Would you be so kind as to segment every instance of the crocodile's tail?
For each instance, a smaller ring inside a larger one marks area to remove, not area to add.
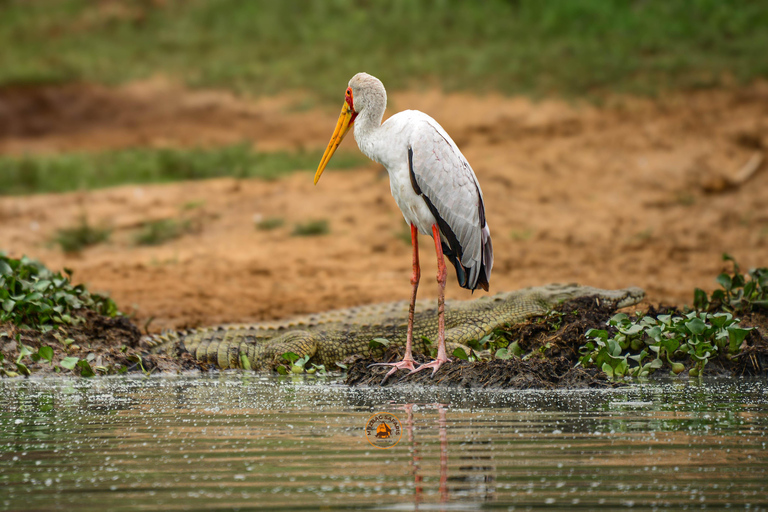
[[[146,336],[144,340],[148,348],[149,353],[170,353],[180,340],[187,336],[195,331],[193,330],[189,331],[164,331],[160,334],[154,334]]]

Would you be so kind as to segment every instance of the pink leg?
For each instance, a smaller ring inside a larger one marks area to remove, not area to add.
[[[412,293],[409,308],[409,313],[407,329],[407,338],[404,359],[398,363],[377,363],[369,366],[381,365],[394,367],[383,377],[382,384],[386,381],[388,377],[400,369],[408,369],[413,371],[415,367],[412,354],[413,328],[415,308],[415,304],[420,277],[420,271],[418,245],[418,230],[414,225],[410,225],[413,251],[413,263],[411,281],[412,287]]]
[[[419,371],[426,368],[432,368],[434,374],[442,364],[448,361],[445,344],[445,337],[444,298],[447,273],[442,250],[440,235],[437,225],[433,225],[432,230],[436,249],[438,269],[437,275],[438,287],[438,348],[437,359],[429,363],[420,366],[415,371]]]

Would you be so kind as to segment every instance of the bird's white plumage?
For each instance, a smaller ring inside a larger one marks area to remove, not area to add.
[[[493,260],[490,232],[484,217],[483,197],[475,173],[458,147],[436,120],[424,113],[412,110],[400,112],[381,124],[386,104],[386,94],[380,81],[362,72],[354,77],[349,84],[352,89],[355,109],[358,115],[354,125],[354,134],[360,150],[370,158],[384,165],[389,173],[391,192],[406,221],[416,226],[422,234],[431,234],[433,225],[439,223],[433,211],[443,220],[447,230],[441,229],[441,239],[451,247],[468,274],[467,287],[474,288],[482,268],[485,272],[485,279],[489,279]],[[412,153],[413,174],[417,187],[412,183],[409,156],[409,148]]]

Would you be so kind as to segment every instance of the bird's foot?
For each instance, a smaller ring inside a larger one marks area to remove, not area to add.
[[[411,371],[411,373],[415,373],[420,371],[424,369],[433,368],[432,375],[433,377],[442,364],[447,362],[451,360],[446,358],[442,360],[440,359],[436,359],[428,363],[426,363]]]
[[[384,377],[381,382],[382,386],[390,376],[397,371],[401,369],[407,369],[411,370],[411,373],[415,371],[414,360],[412,359],[404,359],[397,363],[375,363],[368,366],[368,368],[375,366],[392,366],[392,368]]]

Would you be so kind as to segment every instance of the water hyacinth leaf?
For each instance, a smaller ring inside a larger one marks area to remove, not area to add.
[[[59,364],[60,366],[66,369],[73,370],[74,368],[77,364],[79,360],[79,358],[75,357],[67,357],[63,359],[62,359]]]
[[[6,262],[2,260],[0,260],[0,276],[12,275],[13,271],[13,270],[10,265]]]
[[[2,304],[2,309],[9,313],[13,310],[16,303],[15,301],[9,298],[10,299],[5,299]]]
[[[629,317],[626,313],[618,313],[614,315],[609,319],[608,324],[611,325],[615,326],[625,321],[628,321]]]
[[[291,363],[294,363],[301,358],[299,355],[293,352],[287,352],[281,355],[281,357]]]
[[[288,373],[288,372],[286,368],[282,366],[278,366],[277,369],[278,374],[283,375],[287,375]]]
[[[23,358],[32,354],[33,354],[33,350],[29,347],[23,344],[20,344],[19,354],[17,360],[18,361],[19,361]]]
[[[626,360],[627,359],[621,359],[616,365],[614,368],[614,374],[618,376],[622,376],[626,374],[628,368],[628,364]]]
[[[709,321],[716,327],[720,329],[732,323],[733,316],[729,313],[717,313],[709,317]]]
[[[612,367],[607,363],[603,363],[602,366],[602,371],[606,373],[609,378],[612,378],[614,375],[614,371]]]
[[[252,369],[251,366],[249,359],[245,353],[241,353],[240,357],[241,365],[242,369],[250,371]]]
[[[495,356],[496,359],[506,360],[510,359],[514,355],[512,354],[511,354],[507,348],[501,348],[496,351]]]
[[[709,300],[708,300],[706,292],[698,288],[694,289],[694,307],[698,310],[706,310],[709,304]]]
[[[604,342],[608,339],[608,332],[605,330],[601,330],[592,328],[587,331],[585,335],[588,337],[594,338],[598,338]]]
[[[78,360],[77,365],[81,370],[81,377],[93,377],[95,374],[88,361],[84,360]]]
[[[469,359],[467,353],[461,347],[457,347],[453,352],[452,355],[457,358],[460,359],[465,360],[465,361]]]
[[[16,362],[16,366],[19,373],[26,376],[30,376],[31,374],[30,370],[28,368],[25,364],[18,362]]]
[[[638,354],[628,356],[629,358],[634,360],[640,364],[641,362],[642,364],[643,359],[649,355],[649,353],[644,349]]]
[[[729,351],[732,353],[737,353],[740,349],[742,343],[747,336],[748,336],[752,329],[748,328],[728,327],[729,345]]]
[[[44,280],[46,279],[38,281],[34,286],[34,287],[38,292],[42,292],[46,290],[51,284],[51,280]]]
[[[717,276],[716,280],[725,290],[729,291],[732,289],[733,285],[732,281],[731,276],[725,273],[721,273],[721,274]]]
[[[685,323],[686,326],[692,334],[696,335],[700,335],[706,330],[707,326],[700,318],[696,317]]]
[[[374,349],[383,346],[383,347],[387,347],[390,345],[390,341],[384,338],[373,338],[369,343],[369,348]]]
[[[643,326],[638,324],[634,324],[627,328],[619,328],[619,331],[624,334],[628,336],[632,336],[637,334],[643,331]]]

